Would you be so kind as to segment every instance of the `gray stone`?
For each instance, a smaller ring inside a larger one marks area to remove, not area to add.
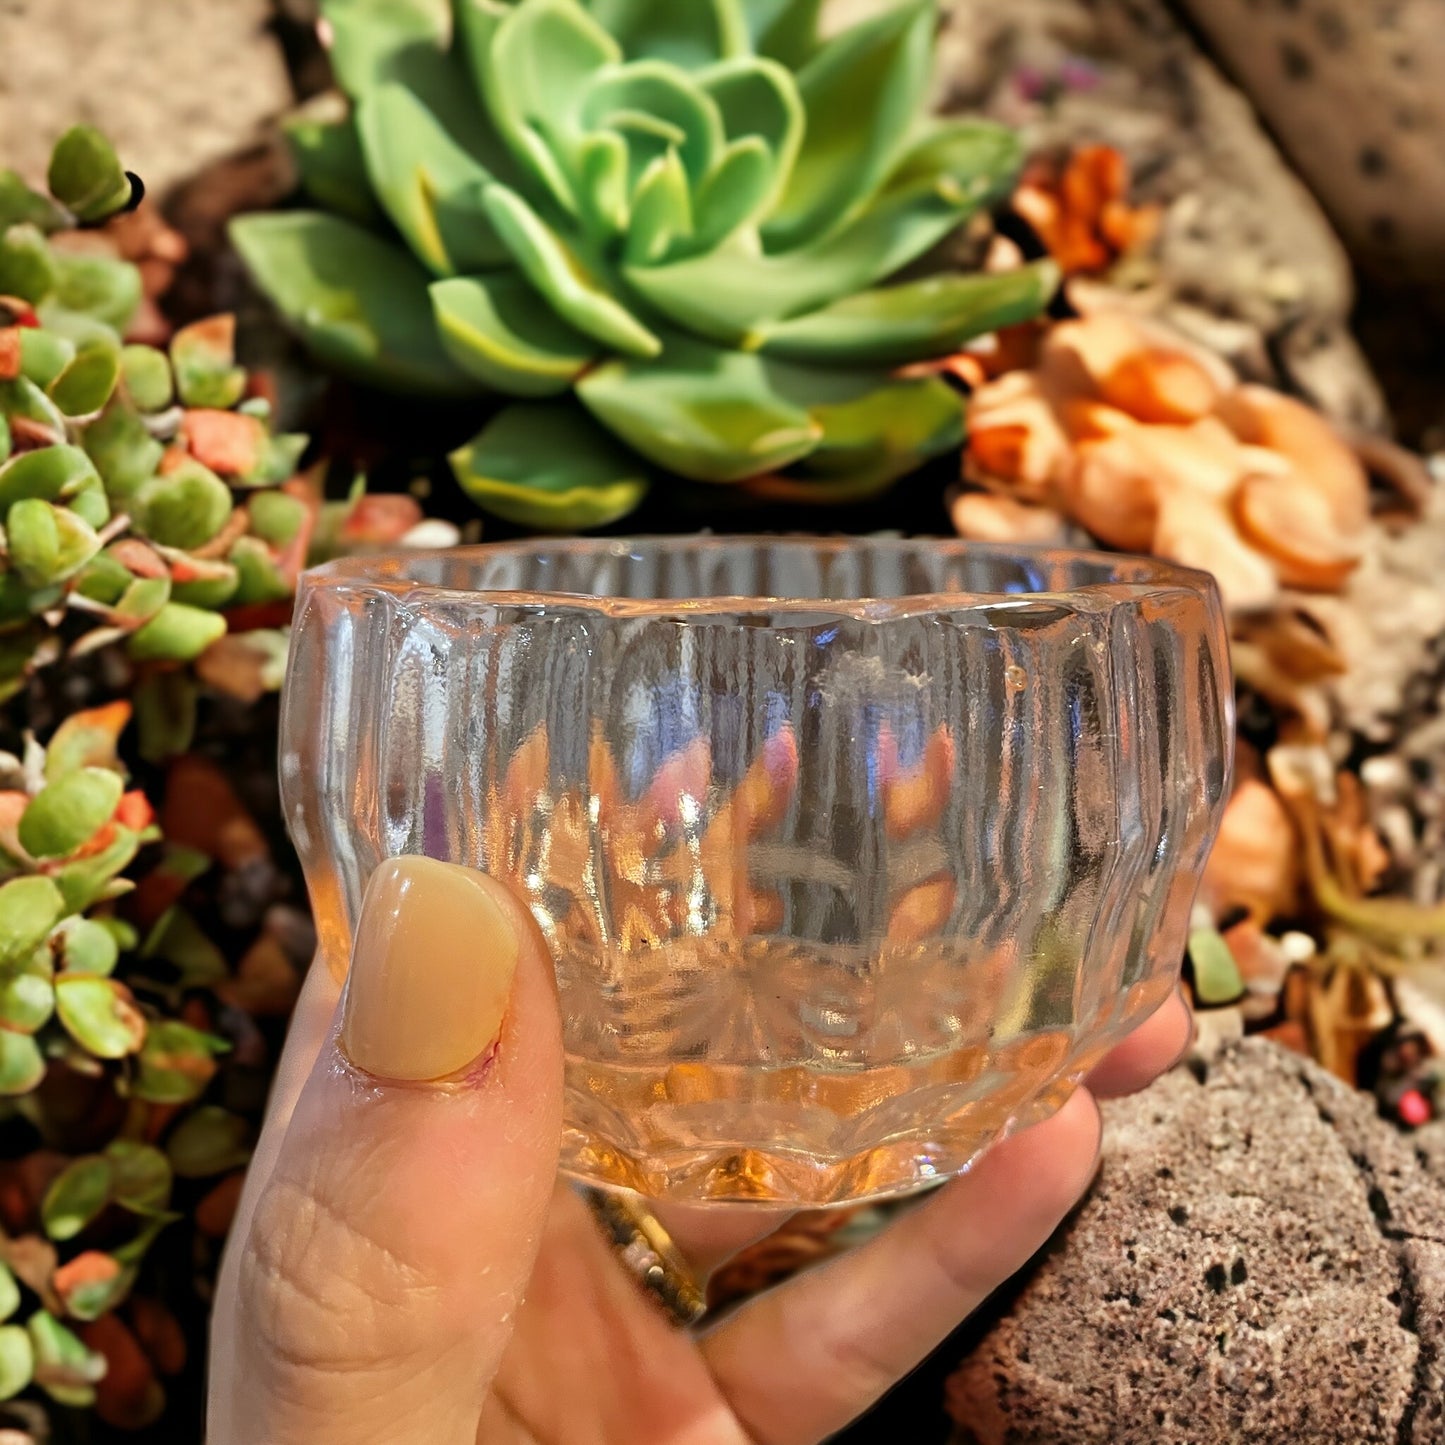
[[[79,121],[100,125],[114,140],[127,167],[142,175],[157,196],[213,163],[255,143],[267,123],[292,104],[292,91],[280,46],[269,29],[271,0],[4,0],[0,14],[0,166],[12,166],[33,179],[43,177],[51,146],[62,130]]]
[[[1445,73],[1445,19],[1438,0],[1300,0],[1262,5],[1256,0],[1185,0],[1185,7],[1222,62],[1246,92],[1357,257],[1390,280],[1423,282],[1445,301],[1441,257],[1445,250],[1445,107],[1441,98]]]
[[[1445,1144],[1442,1125],[1410,1139],[1379,1119],[1372,1100],[1348,1089],[1311,1063],[1257,1039],[1229,1045],[1209,1063],[1175,1071],[1137,1098],[1107,1104],[1104,1164],[1097,1185],[1003,1318],[991,1328],[950,1383],[951,1407],[967,1445],[1297,1445],[1441,1445],[1445,1438]]]

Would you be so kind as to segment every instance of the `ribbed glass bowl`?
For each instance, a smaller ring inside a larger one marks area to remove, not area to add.
[[[334,562],[303,577],[284,705],[281,770],[287,816],[310,883],[325,960],[344,972],[363,886],[381,859],[413,852],[476,866],[510,882],[528,901],[554,952],[566,1025],[566,1168],[585,1179],[679,1200],[756,1200],[815,1205],[903,1192],[966,1166],[988,1143],[1053,1111],[1096,1060],[1164,999],[1177,978],[1196,881],[1223,807],[1230,764],[1232,693],[1219,599],[1208,577],[1144,559],[944,541],[689,538],[537,542]]]

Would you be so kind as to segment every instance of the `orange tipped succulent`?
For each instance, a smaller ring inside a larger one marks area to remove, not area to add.
[[[1232,610],[1243,612],[1271,605],[1283,586],[1332,592],[1342,586],[1359,560],[1369,510],[1368,477],[1356,455],[1327,422],[1303,403],[1261,386],[1241,384],[1225,363],[1148,321],[1118,312],[1102,312],[1053,327],[1043,338],[1035,367],[1000,376],[975,391],[965,471],[994,504],[967,493],[955,502],[954,522],[963,534],[983,538],[1048,536],[1048,525],[1032,513],[1040,507],[1068,517],[1111,547],[1160,555],[1214,572]]]

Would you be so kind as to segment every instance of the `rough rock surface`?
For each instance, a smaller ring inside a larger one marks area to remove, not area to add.
[[[1445,1440],[1445,1124],[1408,1138],[1380,1120],[1369,1097],[1354,1093],[1315,1066],[1262,1040],[1230,1044],[1210,1062],[1172,1072],[1143,1095],[1106,1106],[1105,1162],[1097,1186],[1002,1320],[991,1329],[950,1382],[950,1406],[966,1445],[1298,1445],[1441,1445]]]
[[[254,143],[266,123],[291,105],[292,91],[280,45],[267,28],[272,14],[269,0],[2,0],[0,14],[0,162],[33,178],[43,176],[51,145],[62,130],[79,120],[99,124],[113,137],[128,167],[143,175],[154,194],[161,194],[206,166]]]
[[[1441,96],[1445,71],[1445,19],[1438,0],[1184,0],[1191,17],[1231,75],[1242,85],[1355,254],[1390,279],[1424,282],[1445,298],[1440,257],[1445,251],[1445,106]]]

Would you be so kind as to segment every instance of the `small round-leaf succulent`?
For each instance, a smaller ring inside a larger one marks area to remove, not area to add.
[[[34,1370],[34,1351],[29,1334],[22,1325],[7,1324],[0,1327],[0,1400],[11,1399],[30,1384]]]
[[[106,1366],[105,1358],[89,1350],[79,1338],[47,1310],[39,1310],[29,1318],[27,1326],[33,1350],[33,1380],[57,1403],[81,1409],[94,1404],[96,1384],[104,1377]]]
[[[164,1015],[164,1000],[200,986],[172,963],[179,953],[172,936],[208,943],[193,916],[177,901],[142,942],[139,930],[115,911],[134,883],[126,876],[144,845],[160,842],[148,801],[127,784],[118,746],[133,710],[118,701],[70,715],[44,746],[28,734],[20,756],[0,752],[0,1094],[58,1149],[67,1127],[48,1102],[81,1079],[89,1089],[105,1080],[117,1095],[125,1132],[101,1144],[86,1124],[87,1153],[70,1156],[58,1172],[44,1171],[32,1197],[22,1187],[11,1194],[0,1251],[0,1400],[34,1387],[62,1406],[90,1408],[123,1324],[116,1310],[135,1311],[130,1297],[153,1241],[181,1215],[171,1211],[176,1176],[199,1179],[240,1167],[249,1153],[250,1125],[214,1104],[186,1113],[213,1077],[227,1040]],[[211,864],[209,858],[170,848],[165,857],[182,885]],[[158,1385],[152,1385],[156,1411],[164,1401]]]
[[[78,125],[69,130],[56,145],[50,163],[47,182],[53,196],[83,222],[98,222],[127,207],[131,201],[133,188],[131,179],[123,169],[113,149],[102,134],[90,126]]]
[[[769,491],[817,501],[869,496],[963,438],[960,400],[926,364],[1043,307],[1057,279],[1047,261],[1002,274],[965,274],[930,262],[940,244],[1009,188],[1020,159],[1015,137],[991,123],[924,116],[937,13],[935,0],[889,0],[868,18],[824,40],[817,31],[818,0],[393,0],[322,0],[335,78],[350,104],[309,108],[290,128],[304,185],[325,208],[240,217],[231,233],[251,272],[320,359],[361,379],[403,391],[501,398],[489,423],[451,459],[462,486],[486,508],[524,524],[568,528],[623,516],[661,476],[732,485],[766,477]]]
[[[296,475],[305,437],[273,434],[266,401],[248,395],[251,379],[236,362],[234,318],[219,315],[181,329],[164,348],[130,341],[126,335],[142,295],[139,269],[118,257],[70,249],[54,242],[70,226],[95,223],[129,202],[131,183],[104,139],[84,126],[61,138],[50,171],[53,198],[31,192],[13,172],[0,172],[0,701],[14,693],[38,666],[112,645],[153,671],[191,663],[227,631],[229,610],[289,596],[322,505],[317,489]],[[248,501],[282,492],[294,522],[282,544],[252,526]]]

